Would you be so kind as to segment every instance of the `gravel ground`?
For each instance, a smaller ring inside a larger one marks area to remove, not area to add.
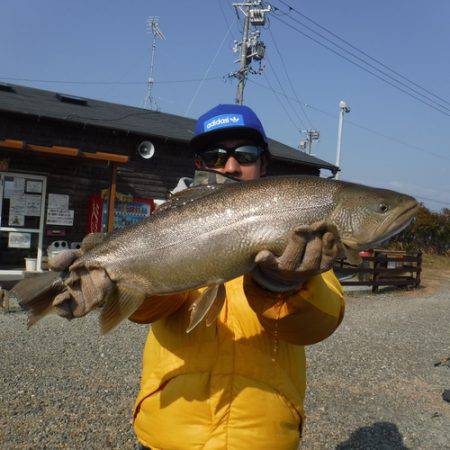
[[[302,449],[450,449],[450,404],[442,400],[442,390],[450,388],[450,367],[445,365],[434,367],[435,362],[450,356],[450,319],[449,294],[450,282],[446,281],[437,291],[348,296],[345,320],[337,332],[324,342],[308,348],[308,391],[306,405],[307,416]],[[132,449],[136,446],[130,422],[132,404],[138,388],[141,354],[146,334],[146,327],[125,323],[107,337],[99,337],[96,314],[70,323],[49,316],[28,332],[25,326],[25,314],[17,311],[6,315],[0,314],[0,449],[7,449],[100,449],[111,448]]]

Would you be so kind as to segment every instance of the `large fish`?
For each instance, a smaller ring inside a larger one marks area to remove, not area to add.
[[[251,271],[254,267],[255,255],[262,250],[269,250],[275,254],[281,254],[287,243],[289,232],[295,227],[326,221],[336,225],[342,242],[350,255],[362,249],[372,247],[398,233],[409,224],[417,210],[418,204],[414,198],[388,190],[310,176],[283,176],[238,183],[194,188],[181,193],[164,205],[158,212],[139,223],[108,236],[101,235],[89,236],[84,242],[82,249],[84,254],[68,264],[67,270],[60,272],[48,272],[36,277],[24,280],[14,287],[10,294],[30,311],[30,324],[59,305],[63,305],[71,296],[79,299],[79,303],[92,298],[104,305],[100,318],[102,331],[107,332],[133,313],[144,301],[151,301],[151,296],[176,293],[206,286],[204,293],[193,305],[189,330],[207,315],[207,324],[211,323],[224,301],[223,283]]]

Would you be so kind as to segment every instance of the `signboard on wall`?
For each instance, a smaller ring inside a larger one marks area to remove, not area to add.
[[[31,246],[31,233],[13,232],[9,232],[8,239],[8,248],[16,248],[29,249]]]
[[[74,216],[74,210],[68,209],[69,205],[69,197],[68,195],[49,193],[48,198],[47,216],[46,223],[49,225],[73,226]]]
[[[139,222],[151,214],[155,207],[153,199],[130,198],[131,199],[115,200],[114,223],[114,229],[120,229]],[[107,223],[108,203],[108,199],[102,199],[100,195],[92,195],[89,200],[88,221],[88,233],[98,232],[102,232],[106,231]]]

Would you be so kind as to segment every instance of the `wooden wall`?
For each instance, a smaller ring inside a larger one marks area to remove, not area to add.
[[[125,165],[119,165],[117,183],[117,192],[143,198],[160,199],[167,198],[169,191],[175,187],[181,177],[192,177],[194,170],[191,156],[186,144],[133,134],[128,134],[122,131],[102,129],[85,125],[2,113],[0,117],[0,139],[12,139],[21,140],[31,144],[48,145],[58,145],[79,148],[84,151],[103,151],[129,155],[130,161]],[[70,241],[80,241],[86,233],[89,195],[96,194],[108,187],[110,168],[109,164],[104,162],[93,162],[79,159],[49,156],[0,149],[0,160],[9,159],[9,171],[39,174],[47,177],[47,193],[55,193],[66,194],[70,196],[69,208],[75,210],[74,227],[49,226],[44,229],[65,229],[66,235],[63,239]],[[268,171],[269,175],[300,173],[319,175],[319,170],[313,167],[296,165],[281,161],[272,161]],[[155,146],[155,156],[149,160],[142,159],[136,152],[137,145],[144,140],[151,140]],[[58,238],[48,237],[44,234],[44,252],[49,243]]]
[[[156,149],[154,158],[145,161],[137,154],[136,149],[139,143],[148,137],[115,132],[107,130],[98,130],[92,127],[81,127],[53,121],[24,119],[20,116],[0,117],[0,139],[18,139],[31,144],[48,145],[60,145],[78,148],[89,151],[104,151],[129,155],[130,161],[125,165],[119,165],[117,179],[117,192],[142,198],[159,199],[167,198],[170,190],[174,188],[181,177],[193,175],[193,166],[191,156],[185,145],[175,142],[165,142],[161,139],[151,138]],[[84,160],[73,158],[59,157],[0,149],[0,160],[9,160],[9,172],[33,173],[47,177],[47,193],[67,194],[70,198],[69,208],[75,210],[74,227],[46,226],[45,229],[65,229],[66,235],[63,239],[71,242],[80,241],[86,233],[89,197],[109,187],[110,163]],[[48,237],[44,234],[44,251],[49,243],[60,238]]]

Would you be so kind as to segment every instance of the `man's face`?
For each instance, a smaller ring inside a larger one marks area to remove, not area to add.
[[[258,178],[265,174],[265,163],[263,163],[261,156],[255,163],[239,163],[234,156],[229,156],[224,167],[212,167],[204,165],[205,168],[210,169],[223,174],[233,176],[233,177],[243,181],[259,179]],[[232,149],[239,146],[250,145],[258,145],[250,139],[235,139],[229,138],[218,141],[215,146],[227,149]]]

